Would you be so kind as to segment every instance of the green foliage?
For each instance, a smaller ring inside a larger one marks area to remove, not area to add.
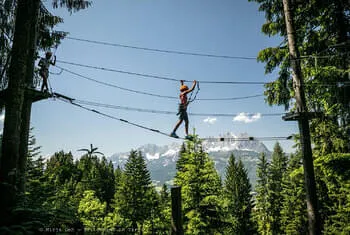
[[[301,160],[301,156],[302,155],[299,154],[291,156],[286,172],[283,176],[282,185],[283,183],[282,197],[283,195],[282,201],[283,199],[281,214],[281,222],[284,234],[307,234],[307,218],[306,213],[307,211],[305,199],[304,178],[302,165]]]
[[[221,196],[222,191],[221,186],[221,181],[219,176],[215,169],[213,162],[203,150],[200,141],[196,135],[192,141],[188,141],[186,146],[181,153],[177,167],[178,170],[174,180],[175,184],[182,187],[183,208],[185,232],[189,234],[205,234],[219,232],[223,227],[223,208]]]
[[[283,197],[282,192],[283,189],[282,184],[282,180],[286,170],[287,166],[287,158],[282,149],[279,143],[276,143],[274,147],[274,151],[273,151],[271,164],[269,165],[268,190],[269,203],[270,205],[269,211],[271,218],[270,225],[271,223],[271,230],[272,234],[282,234],[281,223],[281,217],[282,201]]]
[[[350,26],[349,15],[350,5],[348,1],[344,0],[331,1],[325,0],[316,0],[314,1],[292,1],[292,11],[296,32],[296,39],[299,51],[304,57],[297,61],[301,64],[304,81],[304,86],[308,109],[314,112],[323,112],[323,118],[313,120],[310,128],[316,149],[323,154],[334,152],[348,152],[350,139],[348,133],[350,126],[349,106],[350,94],[349,86],[345,85],[348,80],[349,69],[348,46]],[[286,109],[295,106],[294,93],[292,87],[292,81],[290,71],[291,66],[287,44],[287,38],[282,1],[274,0],[248,0],[259,3],[259,10],[265,13],[266,20],[262,27],[262,32],[269,36],[278,34],[282,36],[280,45],[261,50],[258,55],[258,60],[265,63],[265,73],[271,73],[278,68],[279,72],[275,82],[266,84],[266,101],[271,105],[284,105]],[[322,127],[329,125],[333,128],[327,129]]]
[[[334,171],[340,166],[336,164],[336,158],[342,159],[342,153],[349,152],[350,146],[350,117],[349,112],[350,90],[347,84],[349,80],[349,57],[348,53],[350,24],[349,17],[350,3],[346,0],[329,1],[325,0],[315,0],[311,1],[290,1],[292,5],[291,13],[294,21],[296,43],[301,56],[298,60],[301,66],[307,107],[309,111],[320,113],[315,119],[310,120],[310,131],[312,139],[315,164],[315,171],[317,178],[317,190],[322,227],[325,233],[333,234],[348,233],[349,220],[343,219],[349,217],[348,210],[348,200],[345,195],[349,195],[345,171],[336,175]],[[294,93],[292,87],[292,78],[290,73],[291,63],[288,53],[286,28],[284,18],[282,1],[274,0],[249,0],[259,3],[259,10],[265,13],[265,22],[262,27],[262,32],[270,36],[280,34],[282,43],[275,47],[263,49],[258,56],[258,60],[265,63],[265,73],[272,73],[275,69],[279,72],[275,82],[267,84],[265,93],[267,102],[271,105],[284,105],[286,109],[295,109]],[[278,186],[269,184],[270,190],[269,197],[283,198],[283,208],[281,212],[282,218],[282,227],[285,234],[306,234],[306,212],[303,172],[302,168],[297,160],[292,159],[283,178],[283,184]],[[271,205],[275,206],[278,201],[274,199]],[[273,215],[270,221],[273,231]],[[331,177],[326,172],[334,173]],[[272,215],[278,211],[271,210]],[[327,161],[332,158],[332,164]],[[261,216],[257,221],[261,223]]]
[[[69,181],[71,177],[75,178],[78,176],[78,172],[73,160],[73,156],[70,151],[68,154],[61,151],[56,153],[49,159],[47,161],[46,171],[45,172],[53,186],[56,185],[62,185],[67,181]]]
[[[91,1],[83,0],[52,0],[54,8],[63,7],[67,8],[69,12],[76,11],[77,11],[88,8],[91,4],[92,3]]]
[[[51,165],[47,167],[43,175],[42,160],[39,158],[38,162],[34,162],[30,159],[29,172],[25,171],[26,160],[27,156],[20,156],[14,163],[18,160],[19,164],[24,168],[23,173],[21,169],[19,180],[15,178],[2,186],[3,189],[4,199],[13,198],[12,200],[4,200],[0,211],[2,215],[1,225],[9,225],[9,227],[2,227],[1,230],[6,231],[10,234],[23,234],[38,233],[38,224],[43,224],[42,219],[37,220],[39,214],[46,217],[46,225],[51,226],[51,218],[57,215],[62,217],[60,213],[55,213],[54,216],[46,216],[57,209],[56,197],[61,199],[61,195],[56,195],[57,188],[67,184],[67,186],[75,185],[72,179],[70,169],[69,158],[54,159]],[[27,53],[24,50],[28,49],[29,43],[38,44],[40,49],[41,34],[37,35],[39,40],[34,42],[35,30],[42,32],[47,28],[51,28],[56,24],[62,21],[60,18],[49,15],[45,17],[48,12],[40,11],[40,16],[38,21],[34,14],[39,10],[33,7],[39,7],[40,1],[34,1],[32,6],[30,3],[27,10],[25,5],[26,1],[5,0],[0,3],[0,53],[1,83],[0,90],[7,88],[8,78],[7,70],[10,63],[12,68],[23,68],[20,73],[12,73],[11,79],[17,92],[13,92],[14,96],[23,96],[23,86],[24,78],[22,74],[31,75],[33,67],[24,65],[34,62],[34,51]],[[20,122],[26,122],[26,120],[11,120],[10,116],[5,118],[8,120],[8,126],[16,126],[17,133],[10,133],[5,137],[3,142],[12,143],[11,139],[15,136],[19,136],[21,131],[20,126]],[[23,97],[18,100],[9,99],[5,107],[13,110],[21,110],[23,103]],[[22,194],[23,188],[20,189],[20,195],[16,195],[14,189],[16,189],[17,180],[22,188],[25,182],[28,187],[27,193],[28,197],[24,198]],[[69,1],[68,9],[82,9],[76,3],[84,3],[84,1]],[[13,165],[8,167],[4,166],[1,170],[3,176],[12,171],[15,166]],[[3,155],[9,157],[13,154],[11,150],[3,149]],[[32,206],[38,207],[34,210],[26,206],[31,203],[35,203]],[[16,22],[16,29],[24,30],[14,33],[14,22]],[[38,149],[31,149],[34,151],[28,153],[33,157]],[[21,181],[25,175],[30,178],[27,182]],[[18,140],[12,147],[18,151]],[[40,196],[40,190],[45,196],[35,198],[36,195]],[[50,47],[51,42],[46,42],[45,47]],[[62,170],[56,165],[63,164]],[[39,25],[39,29],[32,27]],[[23,14],[14,14],[22,11]],[[15,33],[18,37],[12,38]],[[67,200],[67,196],[64,192],[65,199]],[[13,44],[16,48],[10,48]],[[11,58],[11,54],[17,55]],[[17,111],[17,117],[21,116]],[[42,4],[40,10],[44,9]],[[3,104],[1,102],[0,110]],[[21,52],[18,52],[19,47]],[[28,53],[29,58],[26,57]],[[70,208],[69,203],[67,207]]]
[[[57,48],[58,44],[60,44],[61,40],[68,34],[66,32],[58,31],[53,31],[53,28],[58,24],[63,23],[63,19],[57,16],[52,15],[46,8],[42,3],[40,6],[39,16],[38,29],[39,27],[38,34],[38,47],[42,50],[50,50],[50,48],[54,46]]]
[[[252,200],[251,191],[251,185],[248,178],[247,172],[243,165],[242,161],[240,159],[237,163],[233,154],[230,157],[226,171],[226,177],[224,187],[224,196],[226,200],[228,212],[227,212],[231,221],[230,222],[229,231],[233,234],[251,234],[254,232],[254,228],[253,224],[251,220]]]
[[[9,58],[11,47],[11,41],[13,37],[14,31],[15,9],[15,2],[17,1],[11,0],[4,0],[0,5],[0,47],[0,90],[4,89],[7,85],[7,78],[6,74],[7,68],[9,64]],[[0,110],[3,108],[1,106]],[[1,104],[0,106],[5,105]]]
[[[95,192],[92,190],[86,190],[88,191],[84,191],[83,196],[79,204],[78,210],[79,216],[84,225],[87,230],[97,231],[103,229],[102,225],[103,225],[105,211],[106,209],[106,203],[101,203],[101,201],[95,196]]]
[[[255,210],[254,217],[256,222],[258,226],[258,233],[265,235],[271,233],[271,216],[269,210],[270,205],[268,197],[269,193],[268,188],[268,181],[269,177],[268,172],[268,163],[265,154],[261,153],[257,167],[257,184],[255,190],[256,190],[255,203]]]
[[[167,186],[164,184],[159,194],[159,200],[158,198],[159,203],[157,213],[154,213],[155,211],[152,212],[155,214],[154,222],[153,222],[156,226],[156,231],[161,234],[165,234],[168,232],[171,225],[171,200]]]
[[[14,33],[15,13],[17,1],[13,0],[5,0],[3,4],[0,4],[0,47],[0,90],[5,89],[7,86],[8,81],[7,70],[10,62],[11,56],[10,54]],[[58,23],[63,23],[63,19],[59,17],[52,15],[46,8],[43,4],[40,4],[39,16],[38,25],[38,40],[37,42],[38,50],[50,50],[54,45],[56,48],[61,41],[67,34],[66,32],[58,31],[53,31],[53,29]]]
[[[115,190],[115,178],[114,171],[112,163],[107,161],[106,157],[98,158],[97,156],[88,154],[81,157],[79,161],[76,165],[78,170],[78,176],[79,184],[77,190],[77,195],[82,195],[83,192],[87,190],[91,190],[95,191],[97,197],[102,201],[107,202],[107,207],[110,208],[110,203],[114,196]]]
[[[350,154],[330,154],[328,155],[318,157],[315,161],[316,174],[319,185],[322,185],[327,196],[325,200],[321,200],[321,206],[327,213],[323,215],[325,219],[324,232],[328,234],[349,234],[350,230],[350,184]]]
[[[128,221],[130,221],[133,228],[138,224],[142,227],[145,220],[147,220],[151,215],[153,188],[151,185],[150,173],[147,169],[146,164],[141,152],[131,151],[127,162],[125,168],[120,188],[119,187],[118,192],[116,195],[116,206],[121,216]]]

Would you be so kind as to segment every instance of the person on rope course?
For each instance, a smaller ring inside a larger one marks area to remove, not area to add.
[[[180,137],[176,135],[176,132],[179,127],[182,123],[184,120],[185,122],[185,132],[186,134],[185,139],[191,140],[193,138],[192,137],[188,135],[189,120],[188,117],[187,111],[187,107],[190,101],[188,100],[187,95],[188,94],[194,90],[197,83],[196,79],[195,81],[194,79],[193,84],[191,88],[189,90],[188,86],[184,85],[184,81],[182,79],[181,81],[180,92],[179,99],[180,97],[180,102],[178,111],[177,115],[179,115],[179,119],[170,135],[170,136],[175,138],[179,138]]]
[[[42,77],[43,81],[41,88],[41,92],[46,91],[47,93],[48,89],[48,84],[49,68],[50,64],[55,65],[56,61],[56,56],[54,56],[54,60],[53,61],[51,60],[52,54],[53,53],[49,51],[47,52],[46,53],[45,58],[41,58],[38,65],[39,65],[40,69],[39,71],[39,75]],[[45,88],[47,89],[44,89]]]

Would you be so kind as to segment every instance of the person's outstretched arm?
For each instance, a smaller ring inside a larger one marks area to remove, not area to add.
[[[50,64],[55,65],[56,61],[56,56],[54,56],[54,60],[49,62],[52,63]]]
[[[197,82],[196,83],[196,79],[195,81],[194,79],[192,87],[188,90],[184,92],[185,94],[189,93],[193,91],[195,87]]]

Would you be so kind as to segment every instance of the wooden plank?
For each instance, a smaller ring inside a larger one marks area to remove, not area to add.
[[[290,113],[285,114],[287,115],[282,116],[282,119],[285,121],[298,121],[303,115],[310,119],[320,118],[324,116],[322,112],[309,112],[305,113],[301,112],[292,112]]]
[[[27,95],[33,100],[31,101],[36,102],[42,100],[47,99],[52,97],[52,94],[48,92],[42,92],[34,89],[28,88],[26,89]]]

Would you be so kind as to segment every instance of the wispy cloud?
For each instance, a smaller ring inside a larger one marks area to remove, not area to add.
[[[233,118],[233,121],[236,122],[240,122],[249,123],[254,122],[260,119],[261,118],[261,114],[259,113],[253,115],[246,113],[242,112],[244,113],[240,113]]]
[[[203,121],[204,123],[213,124],[218,120],[215,118],[207,117],[209,118],[204,119]]]

